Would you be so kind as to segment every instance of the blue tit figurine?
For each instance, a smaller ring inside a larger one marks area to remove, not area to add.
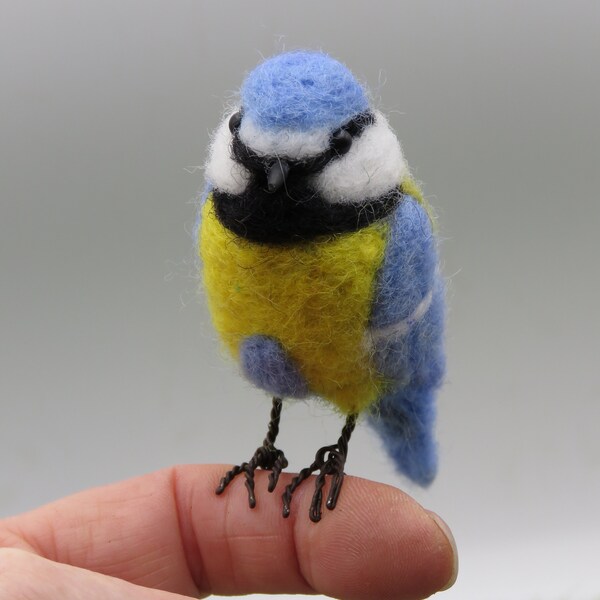
[[[225,345],[251,382],[274,396],[267,436],[250,460],[227,471],[216,491],[220,495],[237,474],[244,473],[250,507],[255,507],[254,473],[257,468],[270,470],[269,491],[274,491],[280,474],[289,462],[276,444],[283,398],[319,397],[347,417],[338,442],[318,450],[313,462],[295,477],[283,492],[283,515],[288,517],[293,491],[313,473],[318,472],[309,516],[315,522],[320,520],[324,484],[328,475],[332,479],[325,506],[334,509],[342,486],[349,441],[359,414],[366,413],[400,471],[419,484],[428,485],[437,471],[434,435],[435,395],[445,369],[442,342],[444,293],[430,214],[419,189],[411,177],[399,143],[383,114],[371,106],[366,92],[344,65],[321,52],[296,51],[269,58],[253,70],[243,82],[240,106],[228,114],[215,132],[206,169],[208,187],[200,211],[198,251],[203,264],[203,277],[213,322]]]

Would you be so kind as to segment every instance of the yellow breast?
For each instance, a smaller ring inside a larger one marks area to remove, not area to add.
[[[216,216],[210,195],[202,210],[201,232],[198,250],[203,262],[204,281],[214,324],[229,351],[237,358],[241,341],[251,335],[267,335],[278,339],[300,369],[314,393],[332,402],[344,413],[358,412],[376,400],[382,381],[373,368],[363,341],[371,310],[376,274],[382,263],[388,230],[386,223],[377,223],[357,231],[286,246],[259,244],[240,238],[221,225]]]

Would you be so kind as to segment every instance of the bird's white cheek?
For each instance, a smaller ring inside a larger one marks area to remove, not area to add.
[[[334,203],[345,203],[362,202],[367,199],[379,197],[397,186],[409,171],[398,140],[381,113],[376,113],[376,123],[364,131],[360,137],[355,140],[348,154],[331,162],[315,179],[316,190],[328,201]]]
[[[250,178],[250,174],[248,170],[240,164],[233,160],[231,156],[231,135],[228,125],[228,117],[221,124],[215,133],[210,148],[209,157],[205,169],[206,178],[214,188],[218,189],[223,192],[236,195],[243,193],[246,188]]]

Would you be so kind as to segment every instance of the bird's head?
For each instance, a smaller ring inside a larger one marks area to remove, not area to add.
[[[242,86],[240,105],[228,113],[214,135],[206,170],[207,178],[213,188],[217,215],[223,224],[236,233],[253,241],[279,243],[356,229],[368,223],[370,214],[376,216],[392,204],[400,181],[408,173],[400,145],[384,116],[371,108],[366,92],[345,66],[323,53],[299,51],[276,56],[263,62],[248,75]]]

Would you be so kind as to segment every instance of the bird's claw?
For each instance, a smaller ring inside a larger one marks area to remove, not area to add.
[[[255,508],[256,504],[256,500],[254,492],[255,482],[254,476],[256,469],[270,470],[268,491],[273,492],[276,486],[282,470],[288,466],[288,462],[283,452],[273,446],[267,446],[263,445],[257,449],[250,461],[241,464],[234,467],[225,473],[215,491],[217,495],[222,494],[226,488],[237,475],[244,473],[246,479],[245,484],[248,494],[248,502],[250,508]]]
[[[297,487],[314,472],[320,471],[315,481],[315,489],[309,510],[309,518],[315,523],[320,521],[322,516],[322,510],[323,488],[325,484],[327,475],[331,475],[331,483],[325,506],[332,511],[336,506],[344,479],[344,468],[347,454],[342,453],[337,445],[322,447],[317,453],[313,463],[298,474],[286,488],[282,496],[283,507],[282,514],[285,519],[290,515],[290,505],[293,494]]]

